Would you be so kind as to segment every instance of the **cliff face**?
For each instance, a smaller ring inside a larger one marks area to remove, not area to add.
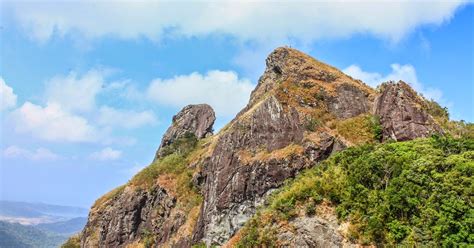
[[[248,105],[225,127],[217,134],[211,135],[215,114],[208,105],[191,105],[185,108],[173,118],[173,123],[164,136],[154,162],[150,167],[141,172],[126,185],[99,199],[91,210],[88,223],[82,234],[82,247],[124,247],[134,244],[151,244],[161,246],[188,247],[192,244],[203,242],[209,245],[223,245],[255,214],[256,208],[264,202],[267,195],[281,186],[286,179],[294,177],[299,171],[313,166],[333,153],[359,142],[350,133],[361,133],[371,140],[374,125],[381,127],[381,136],[373,139],[388,139],[403,140],[426,136],[441,130],[423,109],[422,100],[406,83],[386,83],[379,92],[331,67],[293,49],[277,48],[266,60],[267,67],[251,96]],[[336,228],[321,227],[324,220],[313,221],[305,219],[300,221],[301,233],[312,226],[318,227],[325,232],[327,237],[341,237]],[[318,245],[330,244],[315,236],[297,242]],[[377,115],[380,123],[366,121]]]

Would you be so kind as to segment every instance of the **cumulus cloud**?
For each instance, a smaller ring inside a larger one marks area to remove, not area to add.
[[[105,71],[91,70],[79,77],[75,72],[71,72],[68,76],[56,76],[46,82],[45,96],[48,102],[61,105],[64,109],[75,111],[91,111],[95,106],[96,95],[101,91],[104,84]]]
[[[250,81],[246,79],[239,79],[237,73],[230,71],[216,71],[210,71],[205,75],[195,72],[188,75],[182,75],[167,79],[156,79],[152,81],[147,91],[148,97],[155,102],[176,107],[182,107],[188,104],[206,103],[211,105],[219,116],[231,117],[235,115],[248,101],[250,94],[254,87]]]
[[[16,106],[17,98],[17,97],[14,93],[12,88],[6,84],[6,83],[2,77],[0,77],[0,111],[6,110]]]
[[[137,128],[145,125],[154,124],[157,122],[155,115],[152,111],[143,111],[139,112],[130,110],[120,110],[106,106],[102,106],[99,110],[99,114],[98,123],[104,126],[112,126],[124,128],[129,129]]]
[[[16,146],[10,146],[6,148],[2,151],[2,153],[3,157],[8,158],[25,158],[31,160],[55,160],[59,158],[60,158],[60,156],[56,154],[45,148],[39,148],[33,151]]]
[[[42,1],[10,2],[5,6],[18,22],[37,40],[45,41],[55,34],[63,36],[77,31],[89,39],[110,35],[126,39],[145,37],[155,40],[165,35],[171,35],[188,37],[220,33],[230,35],[242,40],[251,40],[266,41],[278,39],[294,38],[306,42],[324,38],[334,38],[345,37],[358,33],[367,33],[386,39],[396,41],[420,26],[429,24],[438,25],[450,19],[458,8],[466,2],[461,0],[441,1],[349,1],[335,2],[313,1],[289,1],[285,2],[263,1],[211,1],[207,2],[133,1],[84,1],[46,2]]]
[[[397,81],[401,80],[409,84],[417,91],[423,94],[426,98],[431,99],[443,103],[442,93],[439,89],[431,88],[426,88],[418,79],[415,68],[411,64],[402,65],[394,63],[396,64],[391,64],[391,72],[386,75],[381,74],[376,72],[367,72],[363,70],[363,69],[356,65],[352,65],[343,70],[343,72],[353,77],[354,78],[359,79],[371,86],[375,87],[384,82],[391,81]]]
[[[122,151],[111,149],[113,148],[108,147],[93,153],[90,156],[91,159],[103,161],[111,160],[115,160],[119,159],[122,155]]]
[[[28,133],[35,137],[45,140],[52,141],[81,142],[95,141],[98,137],[97,130],[84,118],[70,113],[63,109],[60,104],[52,103],[48,104],[44,107],[34,104],[30,102],[26,102],[19,108],[12,112],[10,116],[15,124],[16,131],[23,133]]]

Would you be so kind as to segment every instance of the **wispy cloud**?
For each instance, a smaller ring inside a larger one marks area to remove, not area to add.
[[[376,87],[380,84],[384,82],[391,81],[396,81],[401,80],[409,84],[417,91],[423,94],[426,98],[434,100],[446,105],[450,105],[443,98],[441,90],[435,88],[425,87],[418,79],[415,67],[409,64],[402,65],[395,63],[390,65],[391,69],[391,72],[385,75],[375,72],[369,72],[365,71],[357,65],[352,65],[344,69],[343,72],[357,79],[359,79],[371,86]]]
[[[26,149],[16,146],[9,146],[2,151],[2,154],[4,158],[25,158],[31,160],[55,160],[60,158],[60,156],[53,152],[45,148],[39,148],[35,150],[30,150]]]
[[[114,160],[120,159],[122,155],[122,151],[111,149],[113,148],[108,147],[93,153],[90,156],[91,159],[103,161]]]

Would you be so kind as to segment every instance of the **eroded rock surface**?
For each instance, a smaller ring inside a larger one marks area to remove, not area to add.
[[[369,99],[369,93],[363,90],[359,87],[357,87],[351,84],[341,84],[336,88],[337,94],[335,97],[331,97],[328,100],[328,107],[331,112],[335,114],[338,118],[345,119],[357,116],[361,114],[370,112],[371,107],[371,103]]]
[[[155,160],[161,157],[162,155],[161,151],[163,147],[169,146],[174,141],[187,133],[193,134],[199,139],[212,135],[213,131],[213,125],[216,118],[214,110],[210,106],[206,104],[199,104],[195,105],[188,105],[182,109],[179,113],[174,116],[172,121],[172,125],[168,128],[163,137],[159,148],[155,156]]]
[[[423,109],[424,101],[408,84],[402,81],[396,83],[390,82],[382,85],[380,94],[376,98],[374,109],[375,115],[379,116],[381,124],[383,128],[383,140],[392,139],[398,141],[412,140],[413,139],[423,137],[427,137],[436,132],[443,132],[434,121],[432,117]]]
[[[139,239],[146,235],[150,232],[157,235],[162,235],[165,239],[164,227],[163,223],[168,222],[171,211],[175,204],[175,199],[167,194],[162,188],[157,186],[149,191],[135,189],[128,187],[114,197],[104,206],[90,211],[88,222],[82,233],[81,247],[124,247],[132,241]]]

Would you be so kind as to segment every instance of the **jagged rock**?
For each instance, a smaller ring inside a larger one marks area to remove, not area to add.
[[[90,212],[88,221],[82,233],[81,247],[123,247],[135,240],[142,238],[142,235],[146,235],[146,232],[160,235],[159,239],[165,238],[166,233],[163,232],[163,224],[169,222],[169,218],[171,211],[175,204],[175,199],[167,194],[161,187],[156,186],[149,191],[127,187],[104,205],[97,208]]]
[[[348,247],[358,247],[356,244],[352,243],[344,237],[344,236],[347,231],[347,223],[339,223],[339,222],[335,213],[335,208],[324,203],[318,205],[317,214],[310,216],[299,216],[290,220],[285,227],[277,226],[273,226],[277,233],[276,236],[279,242],[279,247],[299,247],[303,248],[318,247],[325,248]]]
[[[363,90],[359,87],[357,87],[352,84],[340,84],[336,89],[338,95],[328,98],[328,107],[331,112],[335,114],[338,118],[345,119],[357,116],[361,114],[370,112],[370,107],[371,103],[369,99],[369,93]]]
[[[262,149],[269,152],[285,147],[292,143],[300,143],[303,137],[303,130],[299,122],[298,113],[291,109],[284,109],[275,97],[271,96],[257,105],[250,113],[246,113],[232,123],[230,128],[220,135],[213,153],[204,168],[203,174],[205,178],[203,189],[205,200],[194,238],[196,241],[202,238],[210,244],[221,244],[238,230],[243,224],[254,212],[256,206],[268,190],[278,187],[285,179],[293,176],[297,171],[306,165],[302,161],[298,161],[288,158],[284,161],[257,161],[247,164],[238,155],[239,150],[252,153]]]
[[[381,124],[383,128],[383,140],[392,139],[398,141],[402,141],[409,140],[421,137],[427,137],[436,132],[442,132],[439,126],[435,123],[433,119],[422,107],[424,104],[423,100],[409,85],[402,81],[396,83],[390,82],[382,85],[380,89],[380,93],[377,97],[375,102],[374,111],[375,115],[379,116]]]
[[[171,126],[168,128],[163,137],[159,148],[155,156],[155,160],[162,156],[162,148],[170,145],[177,139],[181,137],[187,133],[192,133],[199,139],[212,135],[213,129],[213,125],[216,118],[214,110],[209,105],[205,104],[199,104],[197,105],[188,105],[182,109],[179,113],[174,116],[172,122]]]

